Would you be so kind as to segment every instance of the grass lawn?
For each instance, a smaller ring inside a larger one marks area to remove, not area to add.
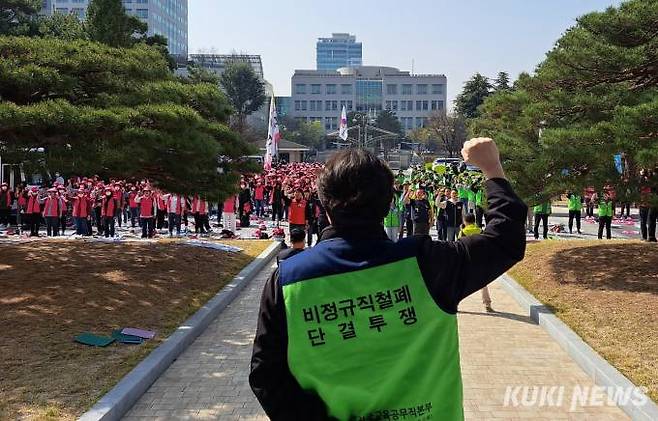
[[[187,246],[173,242],[112,244],[71,241],[48,241],[0,245],[0,419],[72,420],[90,407],[121,378],[179,326],[181,322],[203,305],[243,268],[269,245],[270,241],[221,241],[240,247],[244,252],[232,253]],[[109,336],[113,329],[127,326],[156,330],[156,338],[138,346],[113,344],[106,348],[94,348],[72,342],[74,336],[86,331]]]
[[[654,402],[658,402],[658,247],[654,244],[631,241],[544,241],[539,243],[529,244],[525,260],[511,270],[510,274],[538,299],[553,309],[555,313],[593,348],[634,383],[648,388],[648,394]]]

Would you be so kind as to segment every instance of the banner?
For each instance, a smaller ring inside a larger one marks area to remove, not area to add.
[[[266,145],[266,152],[264,162],[264,168],[267,170],[271,169],[271,166],[273,158],[278,155],[278,147],[281,136],[278,125],[278,120],[274,97],[272,96],[271,98],[269,115],[268,134]]]
[[[346,111],[345,105],[343,105],[341,115],[339,129],[339,136],[343,141],[347,140],[348,136],[347,114]]]

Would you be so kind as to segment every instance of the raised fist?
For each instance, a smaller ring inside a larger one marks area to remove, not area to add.
[[[501,163],[498,149],[494,141],[489,138],[474,138],[464,143],[461,153],[465,162],[476,166],[481,169],[483,173],[488,179],[493,178],[505,178]]]

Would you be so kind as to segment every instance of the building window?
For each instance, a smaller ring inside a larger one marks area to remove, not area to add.
[[[303,95],[306,94],[306,85],[304,84],[296,84],[295,87],[295,94],[299,95]]]
[[[422,109],[422,101],[416,101],[416,109],[417,111],[421,111]]]
[[[336,117],[326,117],[325,120],[325,128],[327,131],[332,130],[334,130],[338,128],[338,118]]]
[[[144,19],[148,19],[148,9],[136,9],[136,16],[139,18]]]
[[[401,125],[404,130],[412,130],[413,128],[413,117],[401,117],[400,120]]]
[[[329,95],[334,95],[337,93],[336,86],[335,84],[327,84],[326,87],[326,94]]]
[[[431,110],[439,110],[443,109],[443,101],[436,100],[432,100],[434,101],[431,101]]]
[[[424,111],[428,111],[429,109],[429,101],[425,100],[426,101],[422,101],[422,110]]]
[[[402,87],[402,95],[412,95],[412,86],[414,85],[408,84],[403,84]]]
[[[386,103],[386,110],[393,111],[397,111],[398,109],[398,101],[392,100],[387,100]]]
[[[307,102],[308,101],[305,100],[301,101],[301,109],[302,111],[306,111],[307,109]]]
[[[296,100],[295,102],[294,100],[294,107],[295,111],[300,111],[301,109],[301,101]]]
[[[353,93],[353,86],[350,84],[341,84],[341,94],[344,95],[352,95]]]
[[[432,94],[443,94],[443,85],[439,84],[432,84]]]
[[[312,100],[310,102],[310,111],[319,111],[316,108],[316,101]]]
[[[72,8],[71,10],[71,14],[75,15],[78,19],[83,20],[85,17],[85,9],[81,8]]]
[[[349,100],[341,100],[339,106],[340,104],[340,110],[342,110],[343,106],[345,107],[348,112],[352,110],[353,106],[353,101]]]
[[[387,84],[387,88],[386,89],[387,95],[397,95],[398,93],[398,86],[395,84]]]
[[[311,87],[311,94],[321,94],[321,85],[319,84],[312,84]]]
[[[67,14],[68,12],[68,8],[56,8],[56,12],[64,14]]]
[[[325,102],[325,111],[337,111],[338,109],[338,101],[336,100],[328,101],[330,100],[326,101]]]
[[[426,84],[420,84],[416,85],[416,91],[418,95],[427,95],[428,93],[428,85]]]
[[[416,128],[424,128],[427,122],[427,118],[423,117],[417,117],[416,120]]]
[[[413,101],[400,101],[400,110],[403,111],[413,111]]]

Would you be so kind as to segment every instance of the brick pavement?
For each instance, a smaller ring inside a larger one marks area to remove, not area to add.
[[[499,312],[490,314],[483,312],[479,293],[467,298],[460,307],[459,323],[465,396],[464,408],[467,420],[509,420],[532,419],[555,420],[624,420],[629,418],[617,407],[581,407],[569,412],[573,386],[592,387],[593,382],[542,328],[532,322],[499,284],[495,283],[490,287],[494,308]],[[247,380],[255,322],[261,289],[272,268],[266,268],[241,294],[151,387],[125,417],[125,421],[148,420],[267,420],[250,390]],[[565,386],[564,405],[560,407],[510,407],[503,406],[507,385]]]

